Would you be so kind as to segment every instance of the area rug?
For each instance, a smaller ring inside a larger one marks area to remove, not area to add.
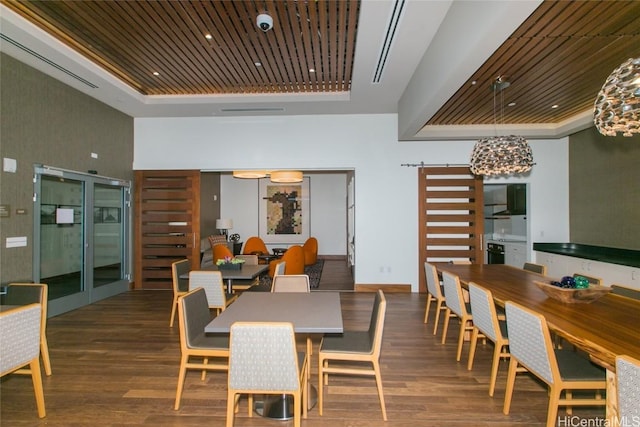
[[[305,267],[305,272],[303,273],[308,275],[310,280],[310,288],[315,289],[319,288],[324,262],[324,260],[318,260],[315,264]],[[266,274],[261,276],[259,284],[249,288],[250,291],[255,292],[270,292],[272,279]]]
[[[319,286],[324,263],[324,260],[318,260],[315,264],[305,267],[305,274],[309,275],[310,283],[310,287],[313,289],[317,289]]]

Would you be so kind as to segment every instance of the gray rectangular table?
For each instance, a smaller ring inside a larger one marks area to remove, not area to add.
[[[205,332],[212,333],[228,333],[232,324],[237,321],[276,322],[292,322],[295,332],[307,334],[307,355],[312,355],[312,345],[311,334],[338,333],[344,333],[342,318],[340,296],[339,292],[285,293],[255,292],[245,292],[208,324],[205,328]],[[285,398],[277,403],[273,401],[269,403],[265,402],[260,409],[256,404],[256,411],[264,416],[279,419],[287,419],[291,417],[290,409]],[[307,366],[307,378],[309,378],[310,368],[310,362]],[[310,386],[309,393],[314,388]]]
[[[269,265],[249,265],[243,264],[239,270],[230,270],[224,269],[220,270],[216,265],[208,266],[198,270],[211,271],[221,271],[222,279],[227,282],[227,293],[231,294],[232,292],[233,280],[250,280],[254,279],[269,269]],[[183,279],[188,279],[189,275],[186,273],[179,276]]]

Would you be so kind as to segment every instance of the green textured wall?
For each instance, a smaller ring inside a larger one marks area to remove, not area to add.
[[[0,172],[0,204],[10,205],[10,217],[0,219],[0,283],[32,279],[33,203],[33,164],[43,164],[81,172],[97,170],[98,174],[126,180],[133,180],[133,118],[122,113],[2,53],[0,59],[0,157],[17,159],[17,173]],[[4,244],[6,237],[27,236],[28,247],[6,249]],[[27,215],[16,215],[16,209],[26,209]],[[91,158],[91,153],[98,153],[98,159]]]
[[[570,136],[569,148],[570,236],[571,242],[601,246],[640,250],[640,136],[627,137],[604,137],[593,127]]]

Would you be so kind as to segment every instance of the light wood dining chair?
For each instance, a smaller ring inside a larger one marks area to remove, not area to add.
[[[309,276],[305,274],[301,274],[299,275],[278,275],[274,276],[272,285],[271,292],[310,292],[310,283]]]
[[[189,291],[189,280],[180,278],[181,275],[188,274],[191,268],[190,260],[186,259],[182,259],[171,264],[172,274],[173,301],[170,319],[170,327],[173,327],[178,304],[178,297],[185,294]]]
[[[3,297],[2,302],[7,305],[24,305],[36,303],[41,304],[40,348],[40,352],[45,373],[46,376],[52,376],[52,371],[47,336],[46,336],[48,297],[48,285],[40,283],[10,283],[7,287],[6,293]],[[17,373],[24,373],[21,370]],[[28,374],[28,370],[24,372]]]
[[[233,280],[233,292],[239,291],[243,291],[248,289],[259,284],[260,282],[260,276],[249,280]],[[246,265],[259,265],[259,260],[258,255],[254,254],[242,254],[240,255],[235,255],[235,258],[244,260]]]
[[[631,422],[634,418],[637,419],[640,415],[640,361],[627,355],[616,356],[616,375],[617,387],[618,415],[617,419]]]
[[[471,339],[469,357],[467,369],[472,370],[478,338],[481,334],[493,342],[494,346],[490,379],[489,395],[493,397],[496,383],[499,364],[501,358],[509,358],[510,354],[508,350],[509,341],[505,320],[499,320],[494,299],[490,291],[470,281],[468,286],[470,298],[471,311],[473,314],[473,331]]]
[[[203,288],[205,292],[209,308],[211,309],[215,309],[217,314],[225,310],[227,306],[237,299],[238,295],[229,296],[226,292],[221,272],[217,271],[189,271],[189,290],[200,288]]]
[[[546,426],[551,427],[556,426],[558,406],[602,406],[607,403],[600,394],[606,390],[605,370],[591,362],[588,357],[572,350],[554,349],[550,332],[545,319],[542,315],[512,302],[506,302],[505,307],[511,357],[508,372],[503,414],[509,413],[517,372],[529,372],[545,383],[548,387],[549,400]],[[576,391],[595,391],[595,397],[578,398],[572,394]]]
[[[305,352],[297,352],[293,324],[286,322],[235,322],[230,328],[229,365],[226,421],[226,427],[232,427],[240,395],[248,394],[248,416],[253,417],[253,394],[280,395],[293,395],[293,414],[295,427],[300,427],[302,417],[307,418],[307,367],[308,361]]]
[[[371,376],[375,377],[383,419],[387,421],[387,417],[379,361],[381,352],[383,332],[386,313],[386,300],[382,290],[378,290],[375,296],[368,331],[346,331],[339,335],[330,335],[324,336],[320,344],[319,355],[319,375],[318,401],[319,415],[323,415],[323,387],[329,385],[329,374],[365,376]]]
[[[44,418],[46,413],[39,356],[40,355],[41,317],[42,308],[41,304],[28,304],[9,310],[4,311],[0,313],[0,358],[0,377],[16,372],[20,370],[31,375],[35,394],[37,410],[39,418]]]
[[[547,268],[545,265],[528,262],[524,262],[523,269],[529,271],[543,275],[547,275]]]
[[[633,299],[640,300],[640,289],[633,288],[629,286],[618,284],[611,284],[611,293],[620,296]]]
[[[202,381],[207,370],[222,371],[228,371],[229,343],[228,334],[205,334],[204,329],[211,319],[206,294],[203,288],[197,288],[179,297],[178,302],[178,312],[180,335],[181,358],[179,372],[174,409],[178,410],[180,406],[187,370],[202,370]],[[213,359],[215,363],[209,363],[209,359]]]
[[[446,311],[446,302],[435,265],[425,262],[424,265],[427,287],[427,298],[425,310],[424,323],[427,325],[431,302],[436,301],[435,312],[435,316],[433,334],[436,335],[441,311]]]
[[[447,308],[445,313],[442,340],[441,343],[445,345],[449,323],[451,317],[457,317],[460,322],[460,326],[457,349],[456,360],[460,362],[465,332],[473,333],[473,318],[470,305],[465,302],[458,276],[443,270],[442,274],[443,280],[444,295],[446,300]]]

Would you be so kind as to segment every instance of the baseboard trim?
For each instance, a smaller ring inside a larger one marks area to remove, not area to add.
[[[344,255],[318,255],[318,259],[331,260],[342,260],[346,261],[347,257]]]
[[[354,292],[376,292],[380,289],[385,292],[394,293],[411,293],[411,284],[356,284],[354,286]]]

